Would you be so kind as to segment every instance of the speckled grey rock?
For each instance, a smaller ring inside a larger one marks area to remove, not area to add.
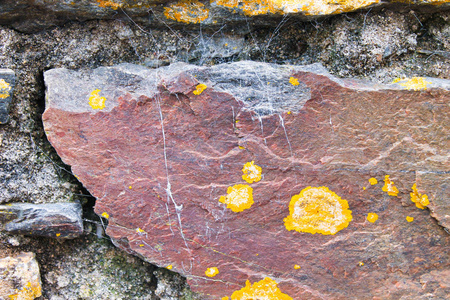
[[[9,120],[9,114],[10,106],[12,99],[15,83],[15,74],[13,70],[7,69],[0,69],[0,124],[6,124]]]

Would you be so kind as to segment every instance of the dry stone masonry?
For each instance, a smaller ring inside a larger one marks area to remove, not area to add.
[[[422,77],[392,78],[392,83],[385,85],[332,77],[321,65],[291,66],[242,61],[234,63],[203,67],[179,63],[157,69],[128,64],[84,70],[53,69],[45,72],[47,105],[43,118],[46,135],[64,162],[72,166],[72,171],[97,200],[95,210],[108,223],[107,232],[117,246],[161,267],[167,267],[186,276],[193,290],[202,293],[204,299],[251,299],[270,292],[273,299],[416,298],[431,293],[438,299],[448,294],[445,281],[448,276],[449,218],[449,186],[450,81]]]

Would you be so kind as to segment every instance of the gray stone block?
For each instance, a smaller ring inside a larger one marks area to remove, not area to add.
[[[74,238],[80,236],[83,232],[82,208],[80,203],[35,204],[20,203],[15,203],[7,205],[0,205],[0,229],[10,233],[17,234],[44,236],[62,238]]]

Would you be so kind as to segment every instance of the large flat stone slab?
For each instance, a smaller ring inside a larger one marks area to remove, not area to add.
[[[263,287],[271,286],[279,299],[338,299],[342,298],[373,299],[420,298],[430,294],[440,297],[449,292],[441,278],[448,268],[449,236],[441,226],[449,228],[449,163],[450,81],[426,78],[393,79],[394,84],[380,85],[332,77],[320,65],[302,66],[281,66],[252,62],[239,62],[209,67],[175,64],[157,70],[129,64],[81,71],[56,69],[45,72],[47,106],[43,119],[48,139],[83,184],[97,199],[95,211],[110,221],[106,232],[119,247],[160,266],[168,267],[186,276],[193,290],[204,293],[205,299],[256,297]]]
[[[48,0],[44,1],[40,0],[33,1],[25,0],[5,0],[0,3],[0,24],[9,24],[22,31],[35,31],[51,25],[64,23],[70,20],[80,21],[94,19],[107,19],[122,18],[126,20],[132,19],[141,23],[154,25],[186,27],[186,24],[192,25],[201,24],[208,27],[218,28],[224,24],[232,25],[253,23],[259,25],[277,25],[281,16],[287,15],[302,20],[309,20],[331,15],[379,7],[388,7],[408,12],[412,9],[434,12],[450,9],[449,0],[418,0],[412,1],[392,0],[388,1],[372,0],[350,0],[338,1],[316,0],[216,0],[211,1],[193,0],[144,0],[140,1],[132,0]]]

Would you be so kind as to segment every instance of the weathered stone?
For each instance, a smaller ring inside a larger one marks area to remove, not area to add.
[[[13,257],[0,258],[0,299],[30,299],[34,299],[41,296],[41,282],[39,266],[35,258],[35,254],[31,252],[25,252]]]
[[[9,120],[9,114],[10,106],[12,99],[15,83],[15,74],[13,70],[7,69],[0,69],[0,124],[6,124]]]
[[[416,8],[431,11],[441,11],[450,7],[448,0],[421,0],[411,1],[393,0],[389,1],[371,0],[350,0],[340,1],[308,0],[292,0],[288,1],[276,0],[219,0],[209,1],[187,0],[172,1],[164,0],[145,0],[141,1],[129,0],[83,0],[79,1],[65,0],[30,1],[26,0],[15,1],[7,0],[0,3],[0,24],[11,24],[19,30],[28,31],[38,30],[46,26],[63,23],[68,20],[113,19],[117,17],[127,19],[132,18],[137,21],[153,25],[202,24],[214,27],[232,23],[244,23],[253,22],[257,24],[277,24],[281,15],[289,15],[303,20],[307,20],[323,16],[348,12],[376,7],[391,7],[409,10]]]
[[[14,203],[6,205],[0,205],[0,229],[15,234],[33,235],[40,236],[45,236],[57,238],[74,238],[80,236],[83,232],[82,206],[78,203],[37,204],[19,203]]]
[[[72,171],[97,199],[96,212],[109,220],[107,233],[119,247],[160,266],[168,266],[186,276],[193,290],[202,292],[207,299],[228,296],[245,286],[246,281],[278,284],[279,291],[295,299],[352,298],[418,298],[429,293],[443,294],[442,288],[420,282],[439,282],[449,263],[447,252],[449,237],[430,215],[429,210],[442,226],[448,226],[449,189],[448,154],[450,81],[427,78],[396,80],[391,86],[334,78],[318,65],[304,66],[280,66],[251,62],[241,62],[209,67],[176,64],[153,70],[129,64],[83,71],[59,69],[46,71],[47,107],[43,117],[47,136],[64,161],[72,166]],[[334,219],[347,202],[352,215],[345,214],[346,221],[314,234],[289,230],[286,225],[289,214],[295,221],[296,207],[290,208],[291,198],[309,186],[329,188],[311,189],[332,198],[322,206],[305,206],[308,213],[316,212]],[[248,208],[236,213],[229,201],[235,190],[251,181],[253,199]],[[417,187],[417,197],[427,195],[430,203],[422,211],[410,199],[414,183]],[[251,162],[261,167],[261,177],[243,178],[243,166],[251,167]],[[210,278],[205,271],[216,266],[220,273]],[[369,213],[376,213],[379,219],[372,223],[365,219]],[[331,203],[336,210],[322,210]],[[405,217],[414,217],[411,223]]]

